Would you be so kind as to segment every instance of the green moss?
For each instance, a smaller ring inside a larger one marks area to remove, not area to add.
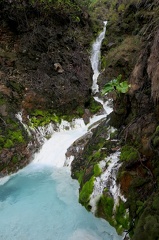
[[[98,204],[102,206],[104,213],[106,221],[107,220],[112,223],[113,210],[114,204],[114,199],[111,197],[106,195],[102,195],[100,198],[99,202]]]
[[[99,159],[101,154],[100,150],[96,152],[95,152],[93,156],[93,158],[98,159]]]
[[[117,139],[118,131],[116,130],[110,133],[110,139],[112,140],[113,139]]]
[[[137,150],[133,147],[128,145],[126,145],[122,147],[120,156],[120,160],[123,161],[130,162],[128,161],[138,160],[139,156],[139,154]]]
[[[80,116],[82,116],[84,113],[84,108],[81,106],[79,106],[76,111],[78,112],[76,113]]]
[[[18,119],[14,119],[8,116],[4,118],[4,120],[6,125],[2,130],[1,128],[0,143],[0,147],[1,149],[6,148],[10,148],[16,146],[17,144],[21,144],[26,142],[27,140],[27,135],[23,132],[23,128],[22,127],[17,120],[17,123],[16,120]]]
[[[74,174],[75,179],[77,179],[80,185],[81,184],[82,184],[84,173],[84,171],[81,171],[77,172],[77,170]]]
[[[125,4],[121,3],[123,4],[120,4],[118,8],[118,12],[123,12],[125,9]]]
[[[118,233],[118,234],[122,234],[124,230],[130,229],[129,228],[129,215],[126,210],[124,202],[121,199],[118,204],[114,210],[114,199],[107,194],[107,189],[105,192],[105,195],[102,195],[99,201],[98,206],[103,209],[104,217],[113,227],[115,227]]]
[[[31,113],[31,117],[30,119],[31,123],[34,128],[41,126],[44,126],[50,123],[51,122],[59,123],[61,122],[61,118],[55,114],[48,111],[47,111],[36,109],[35,111]]]
[[[14,143],[11,141],[13,140],[7,139],[4,145],[4,148],[10,148],[14,146]]]
[[[99,147],[99,150],[95,151],[97,150],[92,149],[93,153],[91,151],[89,154],[87,153],[88,162],[91,163],[95,163],[93,164],[98,163],[100,163],[98,162],[102,160],[106,157],[106,153],[101,151],[100,147],[98,146],[97,145],[99,144],[96,145],[98,149]]]
[[[115,219],[118,233],[122,234],[120,233],[124,232],[122,231],[129,228],[129,215],[126,211],[125,207],[125,203],[121,200],[119,201],[119,205],[116,206],[115,215]]]
[[[94,184],[94,177],[90,177],[92,178],[84,184],[80,192],[79,197],[79,202],[85,206],[87,209],[88,207],[89,202],[90,198],[91,193],[92,195]]]
[[[158,127],[157,125],[156,130],[156,131],[154,132],[159,133],[159,125]]]
[[[43,116],[43,118],[46,114],[47,113],[39,109],[36,109],[32,114],[32,115],[37,117],[38,116]]]
[[[12,161],[14,164],[18,163],[19,160],[17,155],[15,155],[14,157],[13,155]]]
[[[91,113],[94,114],[98,112],[102,107],[102,105],[94,100],[94,98],[91,98],[90,105],[90,107],[89,108]]]
[[[99,164],[95,164],[97,165],[94,165],[94,176],[97,177],[102,173],[101,168],[100,169]]]
[[[134,234],[132,238],[134,240],[139,240],[144,239],[148,240],[159,239],[159,233],[158,229],[159,229],[158,217],[156,215],[152,215],[148,214],[147,216],[143,218],[143,217],[140,218],[136,227],[135,230]],[[144,228],[144,232],[143,230]]]
[[[107,60],[105,56],[102,56],[101,61],[101,68],[104,69],[105,69],[105,68],[107,65]]]
[[[137,202],[136,200],[136,205],[137,209],[136,211],[137,217],[139,215],[143,212],[144,206],[144,202],[143,202],[139,200]]]
[[[5,100],[3,95],[1,93],[0,95],[0,105],[1,105],[5,104],[6,100]]]
[[[5,137],[1,135],[0,136],[0,147],[1,149],[4,145],[5,141]]]
[[[17,143],[21,143],[25,142],[24,138],[21,131],[19,130],[15,131],[9,131],[8,134],[9,138],[14,142]]]
[[[80,116],[78,115],[79,116],[75,115],[59,115],[60,122],[62,119],[67,121],[70,122],[75,118]]]
[[[152,205],[152,209],[156,211],[158,211],[159,214],[159,196],[157,195],[154,199]]]
[[[116,22],[118,19],[118,14],[114,12],[110,17],[110,21],[112,22]]]

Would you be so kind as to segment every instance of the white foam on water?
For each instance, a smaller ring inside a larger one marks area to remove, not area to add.
[[[1,178],[0,179],[0,185],[2,185],[6,183],[10,178],[10,176],[6,176]]]

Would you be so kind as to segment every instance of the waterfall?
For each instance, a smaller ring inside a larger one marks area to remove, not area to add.
[[[108,189],[111,196],[113,197],[114,201],[114,211],[118,204],[120,199],[125,202],[126,200],[120,191],[120,186],[117,186],[116,180],[116,176],[119,168],[121,165],[121,163],[119,163],[119,157],[120,153],[118,150],[112,154],[104,159],[99,163],[102,173],[100,176],[95,178],[93,191],[90,197],[90,201],[89,205],[91,206],[91,210],[94,214],[96,211],[96,206],[98,201],[100,197],[103,193],[106,188]],[[94,94],[100,91],[97,83],[98,77],[100,74],[100,50],[102,42],[105,36],[106,30],[107,21],[105,21],[103,30],[97,38],[93,45],[92,46],[91,63],[94,74],[93,75],[93,80],[92,91]],[[102,104],[105,111],[105,116],[107,116],[111,111],[112,113],[112,107],[108,107],[112,105],[111,104],[110,100],[104,101],[98,97],[94,97],[94,99]],[[115,129],[110,130],[113,132],[114,130]]]
[[[52,135],[50,139],[45,139],[42,147],[39,152],[34,155],[33,160],[28,166],[14,174],[5,178],[0,180],[0,240],[36,240],[82,240],[120,240],[123,238],[117,234],[114,228],[110,226],[108,222],[103,219],[97,218],[78,203],[78,193],[79,185],[76,180],[71,179],[69,166],[65,164],[66,158],[65,154],[69,146],[76,140],[85,134],[93,128],[94,124],[98,125],[100,120],[113,110],[105,104],[103,105],[105,112],[102,114],[93,116],[90,120],[89,124],[85,124],[83,119],[76,119],[69,123],[64,121],[58,126],[55,131],[51,129]],[[93,86],[94,92],[98,92],[97,83],[99,60],[99,53],[102,40],[104,38],[106,27],[106,21],[103,30],[93,48],[92,59],[92,66],[95,73],[93,77]],[[17,117],[22,123],[21,115],[18,113]],[[28,133],[29,135],[29,129],[24,125]],[[43,130],[39,134],[46,134]],[[99,101],[103,102],[101,99],[96,99]]]
[[[92,47],[91,61],[91,63],[93,71],[93,78],[92,91],[94,94],[98,92],[99,90],[97,82],[98,77],[100,73],[99,71],[100,55],[101,55],[100,52],[101,45],[103,40],[105,36],[106,30],[107,21],[104,21],[104,25],[103,30],[99,35],[94,43]]]

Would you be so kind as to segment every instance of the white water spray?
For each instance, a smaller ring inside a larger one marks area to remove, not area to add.
[[[66,158],[65,154],[67,150],[71,145],[75,141],[81,137],[93,128],[95,123],[98,125],[101,119],[105,118],[105,114],[100,114],[102,115],[96,115],[91,118],[89,124],[86,125],[83,120],[84,119],[78,119],[72,120],[74,121],[70,123],[65,121],[62,121],[61,125],[59,126],[59,130],[53,133],[52,137],[48,140],[45,143],[42,147],[39,153],[36,154],[34,159],[33,161],[34,165],[36,163],[44,165],[47,165],[55,167],[63,167],[65,164]],[[70,166],[70,161],[69,164]]]
[[[97,82],[98,77],[100,73],[99,71],[100,55],[101,55],[100,52],[101,45],[103,40],[105,36],[106,30],[107,21],[104,21],[104,26],[103,30],[97,38],[92,47],[92,51],[91,58],[90,57],[92,68],[94,73],[93,76],[93,80],[92,91],[94,94],[98,92],[99,90],[99,88]]]
[[[117,186],[116,181],[116,175],[121,164],[119,163],[119,159],[120,151],[119,153],[118,151],[114,153],[100,162],[99,165],[102,171],[102,174],[98,177],[95,180],[94,185],[94,189],[91,195],[90,200],[90,204],[92,208],[91,210],[94,214],[96,211],[96,204],[100,197],[103,193],[104,189],[107,189],[113,198],[114,200],[114,211],[118,204],[120,199],[125,202],[126,199],[123,196],[120,191],[120,186]]]

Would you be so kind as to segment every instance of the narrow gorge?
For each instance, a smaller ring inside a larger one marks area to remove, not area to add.
[[[159,203],[158,178],[159,170],[158,157],[159,142],[158,97],[159,30],[159,11],[158,0],[100,0],[77,0],[35,0],[1,0],[0,5],[0,158],[0,239],[8,240],[35,239],[43,240],[48,239],[75,240],[79,239],[102,240],[113,239],[150,240],[159,239]]]
[[[54,129],[54,124],[51,128],[45,127],[36,129],[41,135],[42,140],[45,136],[46,130],[51,129],[50,134],[51,138],[44,143],[40,151],[34,155],[34,158],[30,164],[15,174],[2,178],[0,184],[0,210],[1,214],[0,223],[1,229],[0,236],[2,240],[17,239],[27,238],[28,239],[64,239],[72,240],[83,239],[98,240],[110,239],[118,240],[123,238],[117,235],[116,231],[105,221],[99,218],[95,218],[93,214],[88,212],[78,202],[78,185],[77,181],[71,179],[70,166],[72,160],[71,156],[67,157],[67,150],[71,144],[82,139],[85,141],[85,135],[91,135],[93,129],[108,115],[104,110],[110,111],[110,107],[105,107],[102,114],[95,115],[90,118],[89,124],[85,124],[83,119],[75,119],[70,123],[66,121],[62,120],[61,124]],[[105,35],[106,25],[104,29],[97,40],[96,44],[93,48],[92,59],[92,65],[95,65],[94,74],[98,70],[99,54],[102,41]],[[97,75],[94,79],[92,88],[96,88]],[[31,128],[28,127],[22,122],[25,128],[30,132]],[[20,113],[16,116],[21,120]],[[77,144],[76,149],[78,153],[77,145],[79,148],[82,146]],[[8,223],[10,227],[10,231],[8,231]]]

